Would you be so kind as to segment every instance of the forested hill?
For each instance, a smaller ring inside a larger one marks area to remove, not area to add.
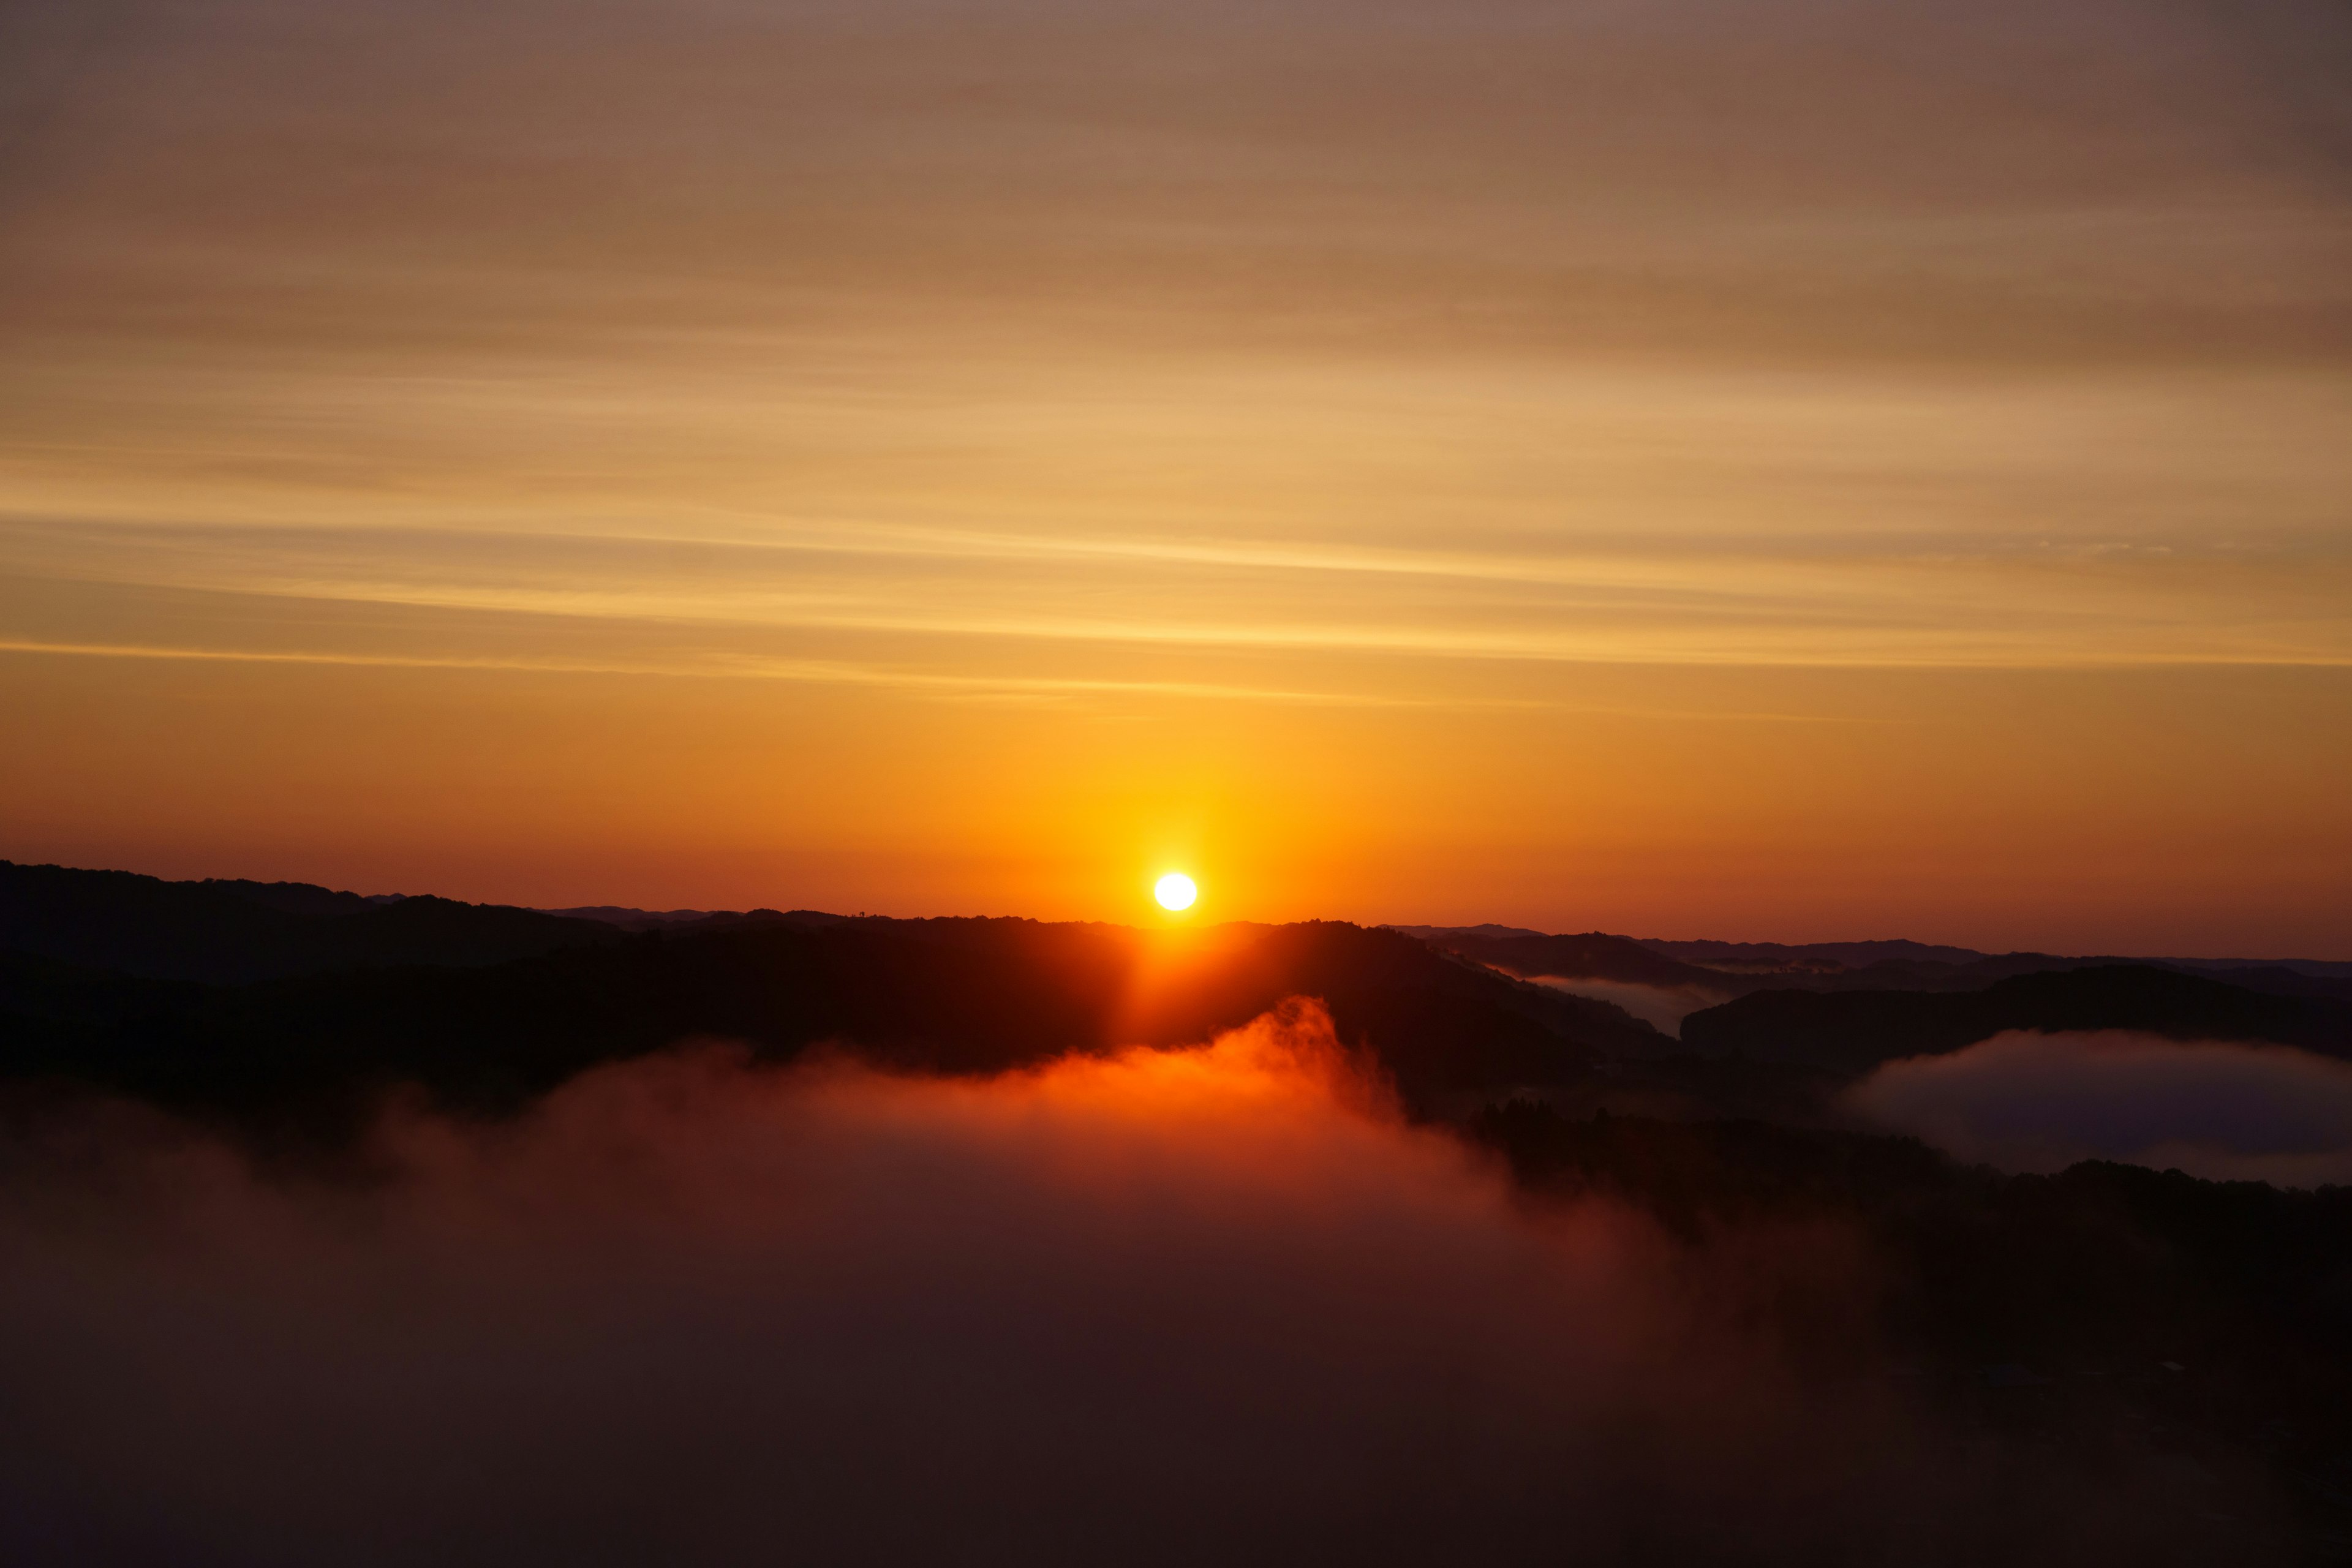
[[[0,964],[0,1079],[88,1084],[193,1110],[298,1115],[322,1105],[352,1111],[394,1084],[417,1084],[443,1101],[488,1110],[513,1107],[587,1067],[700,1038],[739,1041],[772,1059],[831,1041],[889,1064],[932,1071],[992,1071],[1075,1051],[1202,1041],[1298,994],[1326,1000],[1346,1044],[1366,1046],[1414,1103],[1573,1078],[1601,1056],[1655,1048],[1656,1033],[1613,1007],[1497,976],[1396,933],[1331,922],[1163,931],[1013,920],[850,920],[815,926],[778,917],[608,937],[482,968],[355,968],[231,987],[173,984],[69,967],[19,954]]]
[[[2320,961],[2228,960],[2067,955],[2033,952],[1990,953],[1898,940],[1801,945],[1645,940],[1596,931],[1559,935],[1487,924],[1476,927],[1395,927],[1446,951],[1521,977],[1599,981],[1725,998],[1763,991],[1977,991],[2021,975],[2132,965],[2204,976],[2260,993],[2352,1001],[2352,964]]]
[[[362,966],[493,964],[575,945],[611,942],[617,934],[613,926],[512,907],[469,904],[436,897],[370,898],[305,884],[236,880],[169,881],[131,873],[0,862],[0,951],[151,979],[233,984]]]
[[[2352,1005],[2331,997],[2265,994],[2219,980],[2145,965],[2114,965],[2025,974],[1970,992],[1874,990],[1827,992],[1777,990],[1758,993],[1685,1016],[1680,1028],[1684,1044],[1702,1054],[1844,1073],[1863,1072],[1886,1059],[1953,1051],[2006,1030],[2131,1030],[2175,1038],[2270,1042],[2352,1058]]]

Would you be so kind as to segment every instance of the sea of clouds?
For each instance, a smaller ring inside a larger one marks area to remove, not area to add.
[[[1531,1204],[1476,1150],[1405,1121],[1314,1006],[1295,1005],[1200,1048],[1081,1058],[985,1080],[887,1077],[841,1058],[770,1069],[719,1047],[609,1068],[581,1077],[518,1120],[476,1123],[394,1104],[362,1150],[324,1168],[274,1162],[154,1112],[111,1104],[18,1116],[0,1147],[0,1553],[14,1562],[301,1563],[2027,1562],[2129,1548],[2152,1528],[2144,1503],[1944,1432],[1878,1364],[1869,1259],[1835,1226],[1758,1227],[1692,1245],[1603,1203]]]

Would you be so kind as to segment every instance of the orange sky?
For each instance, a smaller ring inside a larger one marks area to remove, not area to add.
[[[509,900],[1144,918],[1160,868],[1194,869],[1204,918],[1331,916],[1798,940],[1900,934],[1991,947],[2352,955],[2352,19],[2319,0],[2198,11],[2153,4],[1219,5],[592,3],[89,3],[0,12],[0,856]]]

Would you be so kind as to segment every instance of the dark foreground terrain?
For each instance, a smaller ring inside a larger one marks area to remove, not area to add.
[[[421,899],[374,906],[340,895],[244,883],[165,884],[112,874],[0,868],[0,897],[14,892],[0,940],[0,1083],[100,1088],[254,1131],[348,1125],[392,1087],[422,1089],[440,1106],[484,1114],[513,1110],[584,1069],[699,1039],[739,1041],[772,1063],[827,1045],[910,1071],[986,1073],[1125,1046],[1195,1044],[1302,994],[1325,1000],[1346,1043],[1369,1050],[1412,1103],[1422,1107],[1581,1077],[1600,1059],[1657,1046],[1655,1032],[1614,1007],[1514,980],[1391,931],[1327,922],[1162,932],[1009,919],[889,920],[761,911],[628,932],[610,924]],[[42,899],[69,917],[50,924]]]
[[[1869,1363],[1846,1366],[1853,1375],[1899,1379],[1984,1440],[2032,1444],[2145,1493],[2191,1537],[2272,1551],[2318,1561],[2352,1561],[2352,1188],[2287,1192],[2258,1183],[2215,1183],[2126,1165],[2087,1162],[2049,1177],[1964,1167],[1916,1142],[1742,1121],[1667,1122],[1623,1116],[1573,1120],[1532,1100],[1492,1105],[1471,1121],[1469,1135],[1501,1152],[1528,1192],[1554,1200],[1605,1195],[1636,1206],[1693,1243],[1758,1229],[1829,1224],[1860,1236],[1870,1284]],[[1853,1323],[1801,1291],[1777,1302],[1789,1340],[1833,1364],[1852,1355]],[[2263,1495],[2291,1501],[2255,1528]]]
[[[768,910],[699,918],[598,910],[596,919],[245,882],[167,884],[125,875],[0,865],[0,1108],[16,1137],[0,1178],[43,1181],[44,1126],[92,1098],[147,1107],[220,1135],[268,1170],[316,1174],[363,1136],[389,1097],[410,1096],[468,1126],[516,1117],[590,1070],[712,1040],[747,1047],[755,1066],[834,1050],[899,1073],[970,1078],[1139,1046],[1194,1045],[1304,995],[1326,1003],[1339,1037],[1421,1123],[1438,1125],[1505,1164],[1531,1210],[1599,1200],[1644,1215],[1715,1275],[1749,1248],[1778,1260],[1731,1294],[1749,1324],[1821,1387],[1870,1385],[1933,1415],[1922,1462],[1973,1475],[1985,1451],[2004,1455],[2002,1474],[2063,1474],[2122,1521],[2068,1548],[2069,1491],[2042,1486],[2003,1539],[2038,1541],[2049,1561],[2092,1561],[2124,1538],[2152,1561],[2352,1563],[2352,1190],[2292,1191],[2094,1162],[2043,1177],[1967,1166],[1919,1142],[1842,1129],[1829,1109],[1837,1088],[1890,1057],[1955,1051],[2001,1029],[2130,1028],[2166,1036],[2259,1039],[2343,1055],[2345,1008],[2326,974],[2282,970],[2255,987],[2181,963],[1990,964],[1942,949],[1844,968],[1885,982],[1909,963],[1920,985],[1752,985],[1759,969],[1817,976],[1835,959],[1742,954],[1738,999],[1688,1018],[1679,1041],[1610,1005],[1520,978],[1578,962],[1659,985],[1685,985],[1719,953],[1608,938],[1416,933],[1325,922],[1167,932],[1013,920],[897,921]],[[1840,1265],[1791,1269],[1790,1237],[1814,1237]]]

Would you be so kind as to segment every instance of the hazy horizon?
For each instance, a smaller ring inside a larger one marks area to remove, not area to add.
[[[563,915],[577,910],[631,910],[638,914],[741,914],[755,910],[807,910],[817,914],[874,914],[886,920],[1080,920],[1146,930],[1226,924],[1284,924],[1284,920],[1343,920],[1360,926],[1467,931],[1486,926],[1574,936],[1594,931],[1640,942],[1726,942],[1760,947],[1833,947],[1868,942],[1913,942],[1923,947],[1960,947],[1992,957],[2017,952],[2045,952],[2053,957],[2170,957],[2174,959],[2252,959],[2255,963],[2303,958],[2321,963],[2352,963],[2352,951],[2316,952],[2125,952],[2117,947],[2084,947],[2075,952],[2014,942],[1977,942],[1907,931],[1855,931],[1837,926],[1796,937],[1769,931],[1609,931],[1590,921],[1559,923],[1549,931],[1505,920],[1389,920],[1377,914],[1296,913],[1279,920],[1232,912],[1205,912],[1175,920],[1159,910],[1128,910],[1120,914],[1066,914],[1054,918],[1010,908],[874,908],[870,900],[825,905],[793,896],[769,896],[720,906],[716,902],[634,902],[624,898],[587,898],[578,902],[532,902],[525,898],[472,898],[433,886],[346,886],[294,875],[256,875],[252,872],[197,872],[176,876],[131,865],[87,865],[68,869],[96,869],[173,881],[288,881],[370,898],[447,898]]]

